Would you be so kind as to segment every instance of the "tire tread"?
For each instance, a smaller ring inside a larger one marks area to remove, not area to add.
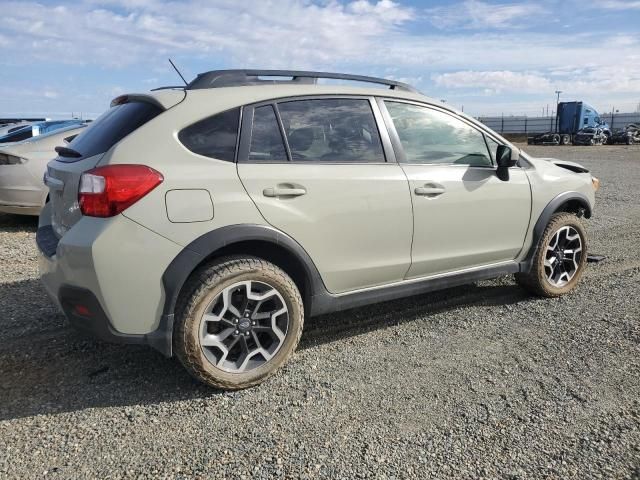
[[[586,261],[587,251],[587,246],[586,235],[578,217],[572,213],[566,212],[558,212],[552,216],[543,233],[538,243],[535,247],[536,251],[532,262],[532,266],[529,272],[515,274],[515,280],[522,287],[534,294],[539,296],[551,298],[558,297],[567,293],[573,289],[579,280],[583,272]],[[561,227],[568,224],[577,226],[582,236],[583,246],[583,253],[578,271],[573,278],[565,287],[559,288],[553,288],[546,280],[544,269],[544,257],[546,250],[544,247],[552,234]]]
[[[248,388],[257,385],[275,373],[278,367],[288,361],[293,354],[299,342],[303,329],[303,303],[297,287],[291,278],[282,270],[275,265],[258,257],[242,256],[240,257],[225,257],[205,265],[194,272],[187,281],[178,302],[176,310],[178,317],[174,328],[173,343],[175,353],[179,360],[189,373],[198,380],[208,385],[226,390],[236,390]],[[211,289],[230,276],[245,271],[259,270],[267,273],[288,286],[295,294],[291,300],[297,304],[300,314],[300,324],[297,330],[293,346],[272,370],[264,375],[249,381],[232,382],[219,378],[213,378],[203,367],[197,342],[190,341],[186,321],[195,312],[202,297]]]

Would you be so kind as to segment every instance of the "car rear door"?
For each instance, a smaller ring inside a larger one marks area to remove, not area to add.
[[[408,178],[413,201],[414,229],[411,267],[406,278],[421,277],[512,261],[522,249],[530,218],[531,196],[529,181],[524,171],[518,167],[510,168],[508,182],[498,179],[494,160],[497,143],[464,119],[437,108],[393,100],[385,100],[379,102],[388,125],[396,153]]]
[[[238,163],[239,175],[248,193],[267,222],[291,236],[306,250],[314,261],[329,291],[338,293],[402,280],[409,268],[413,218],[407,180],[400,166],[394,161],[385,161],[393,154],[386,130],[377,128],[381,118],[374,99],[366,97],[314,97],[265,103],[244,108]]]

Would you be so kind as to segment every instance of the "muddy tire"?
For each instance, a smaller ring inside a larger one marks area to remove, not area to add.
[[[585,268],[587,259],[587,244],[586,233],[582,224],[578,217],[573,214],[562,212],[552,216],[536,248],[531,269],[528,273],[519,273],[515,275],[516,282],[529,291],[537,295],[547,297],[557,297],[573,290],[579,281]]]
[[[237,390],[257,385],[272,375],[291,357],[297,346],[303,329],[304,311],[301,295],[293,280],[282,270],[270,262],[254,257],[227,257],[201,268],[194,273],[187,282],[179,301],[173,341],[174,352],[181,363],[196,379],[208,385],[227,390]]]

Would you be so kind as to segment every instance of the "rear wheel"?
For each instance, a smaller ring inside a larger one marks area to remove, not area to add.
[[[570,142],[570,136],[565,134],[561,136],[560,143],[562,145],[568,145]]]
[[[223,259],[196,272],[188,282],[185,288],[174,333],[174,348],[177,356],[186,369],[197,379],[211,386],[230,390],[246,388],[260,383],[270,376],[291,357],[298,343],[303,328],[304,312],[301,296],[294,282],[284,271],[269,262],[253,257]]]
[[[581,222],[574,214],[562,212],[553,215],[542,236],[536,249],[531,269],[528,273],[520,273],[515,275],[517,283],[534,294],[547,297],[556,297],[569,292],[575,287],[581,277],[585,267],[587,258],[587,251],[586,234]]]

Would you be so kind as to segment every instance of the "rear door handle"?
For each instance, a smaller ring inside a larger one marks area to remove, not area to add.
[[[442,185],[434,183],[428,183],[421,187],[416,187],[414,191],[416,195],[420,196],[435,197],[443,194],[446,190]]]
[[[266,197],[292,197],[301,196],[307,194],[306,189],[303,188],[275,187],[263,189],[263,195]]]

